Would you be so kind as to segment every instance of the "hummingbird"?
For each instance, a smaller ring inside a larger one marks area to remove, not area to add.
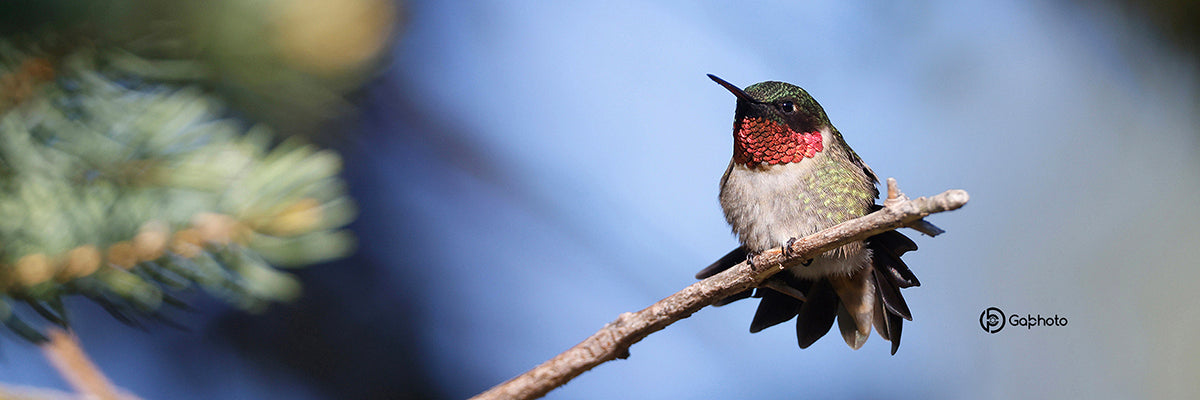
[[[784,82],[768,81],[748,86],[744,90],[711,74],[707,76],[737,97],[733,128],[733,156],[720,181],[719,201],[725,216],[741,245],[695,275],[700,280],[716,274],[767,249],[783,247],[785,253],[796,239],[882,208],[874,202],[879,196],[878,179],[870,167],[851,149],[820,106],[803,88]],[[899,289],[921,285],[917,278],[900,258],[904,253],[918,249],[913,241],[899,232],[889,231],[820,254],[769,278],[765,284],[722,300],[718,306],[749,297],[761,298],[750,326],[751,334],[795,318],[799,348],[806,348],[830,331],[835,319],[845,342],[853,349],[861,348],[873,329],[891,344],[891,354],[896,354],[900,341],[903,321],[913,319]]]

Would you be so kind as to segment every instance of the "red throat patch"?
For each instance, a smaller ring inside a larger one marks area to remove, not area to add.
[[[737,163],[747,165],[756,165],[760,163],[766,163],[771,165],[798,162],[805,158],[812,158],[823,149],[822,137],[820,131],[806,132],[795,132],[785,125],[769,120],[757,118],[744,118],[735,124],[733,159]]]

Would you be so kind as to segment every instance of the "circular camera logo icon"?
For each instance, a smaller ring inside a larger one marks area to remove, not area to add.
[[[984,331],[995,334],[1005,327],[1005,314],[999,308],[993,307],[989,307],[980,314],[980,324]]]

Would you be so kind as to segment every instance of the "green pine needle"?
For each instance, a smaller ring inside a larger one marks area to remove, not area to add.
[[[276,146],[270,130],[260,126],[245,130],[237,122],[220,118],[222,103],[194,86],[148,83],[141,77],[102,72],[105,56],[86,48],[56,59],[21,54],[15,45],[0,41],[0,323],[27,340],[40,341],[46,338],[15,314],[13,304],[24,303],[48,321],[65,326],[68,322],[61,298],[78,294],[94,300],[120,320],[136,324],[138,318],[158,318],[165,304],[182,304],[169,293],[198,287],[244,310],[259,311],[272,302],[293,300],[301,293],[298,281],[272,265],[300,266],[342,257],[352,251],[354,239],[340,228],[352,220],[356,212],[338,175],[342,164],[339,155],[291,139]],[[110,64],[135,62],[127,58],[109,59]],[[106,57],[132,57],[115,52]]]

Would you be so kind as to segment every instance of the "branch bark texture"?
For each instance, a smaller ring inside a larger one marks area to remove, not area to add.
[[[950,190],[930,198],[907,199],[898,189],[894,179],[888,178],[889,194],[883,208],[871,214],[839,224],[793,242],[789,256],[784,256],[782,249],[770,249],[755,256],[750,263],[743,262],[714,276],[695,283],[635,313],[626,312],[580,343],[536,367],[472,398],[477,400],[506,399],[531,399],[540,397],[599,364],[629,355],[629,347],[649,335],[703,308],[729,296],[757,286],[768,278],[792,265],[851,242],[863,240],[873,235],[907,226],[923,231],[921,218],[935,213],[953,210],[964,206],[970,197],[964,190]]]

